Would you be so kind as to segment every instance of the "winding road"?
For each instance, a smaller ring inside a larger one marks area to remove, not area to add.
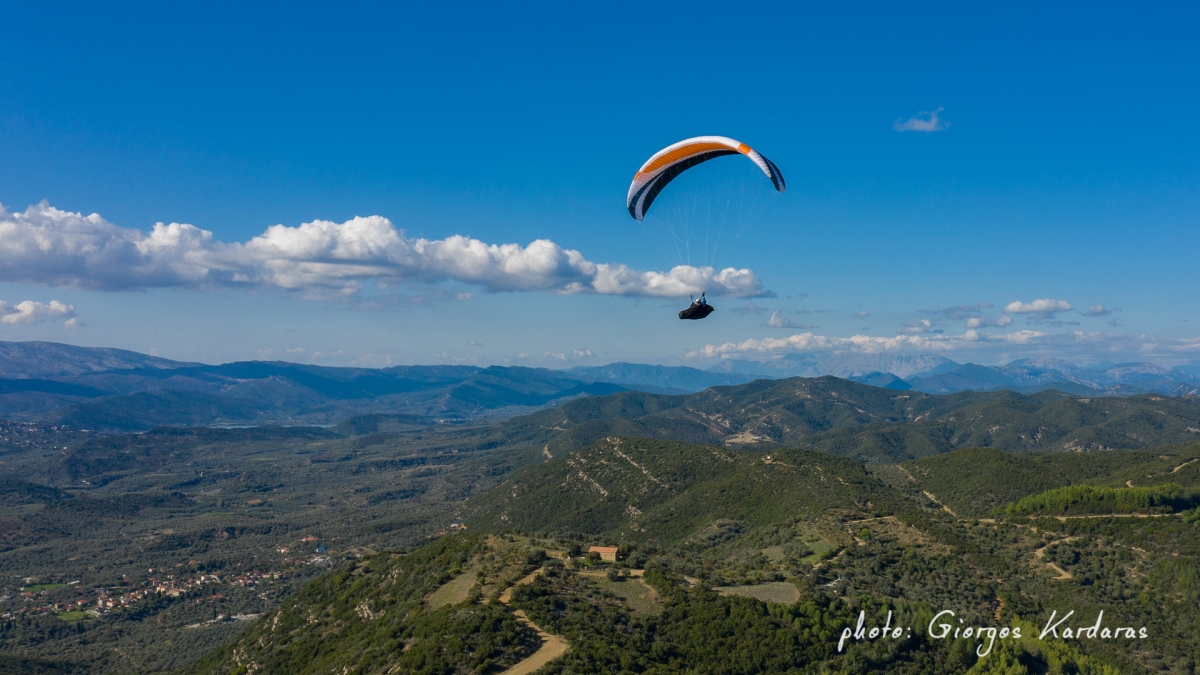
[[[522,610],[517,609],[513,611],[518,621],[534,630],[542,642],[537,651],[505,671],[501,675],[528,675],[537,671],[550,662],[566,653],[570,645],[562,637],[550,634],[531,621]],[[503,604],[510,607],[512,591],[515,587],[532,583],[542,571],[538,570],[518,581],[513,585],[503,591],[499,597],[499,601]]]

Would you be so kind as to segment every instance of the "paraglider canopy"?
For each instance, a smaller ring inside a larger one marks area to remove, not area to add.
[[[627,207],[630,214],[636,220],[642,220],[657,196],[668,184],[686,170],[712,159],[728,155],[741,154],[752,160],[770,180],[777,191],[786,192],[786,186],[782,174],[774,163],[745,144],[731,138],[719,136],[702,136],[684,140],[662,149],[649,158],[638,171],[631,184],[627,197]]]

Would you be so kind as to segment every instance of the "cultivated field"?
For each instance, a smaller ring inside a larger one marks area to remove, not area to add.
[[[717,587],[712,589],[722,595],[735,595],[753,598],[758,600],[791,605],[798,601],[800,597],[799,589],[793,584],[786,582],[772,582],[768,583],[746,586],[739,586]]]
[[[444,584],[426,598],[426,602],[431,609],[436,609],[444,606],[459,604],[466,601],[472,588],[476,584],[478,573],[478,566],[472,566],[450,581]]]

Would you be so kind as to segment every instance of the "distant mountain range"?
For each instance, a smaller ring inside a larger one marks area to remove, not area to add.
[[[792,354],[779,359],[762,362],[730,359],[722,362],[709,371],[729,374],[744,373],[769,378],[834,376],[897,390],[914,390],[930,393],[1009,390],[1030,393],[1052,389],[1083,396],[1121,396],[1152,392],[1173,395],[1200,393],[1200,362],[1169,368],[1146,362],[1111,364],[1083,367],[1062,360],[1040,357],[1017,360],[1001,366],[988,366],[970,363],[961,364],[937,355],[923,354],[835,354],[818,357],[806,354]]]
[[[84,348],[52,343],[0,343],[0,418],[48,420],[78,428],[111,431],[140,430],[162,425],[201,426],[277,424],[300,425],[330,425],[355,415],[374,413],[403,414],[425,417],[429,422],[461,422],[488,416],[505,417],[531,411],[581,395],[603,395],[625,390],[620,385],[583,379],[560,371],[520,367],[404,366],[381,369],[323,367],[280,362],[239,362],[217,365],[176,362],[121,350]],[[728,379],[714,373],[713,380]]]
[[[652,393],[692,393],[716,386],[741,384],[770,376],[752,372],[732,372],[706,371],[688,367],[675,367],[624,363],[620,362],[604,366],[594,367],[575,367],[563,371],[587,381],[605,382]]]
[[[745,373],[771,378],[796,377],[817,377],[827,375],[851,379],[873,373],[888,373],[900,378],[946,372],[960,364],[940,356],[928,354],[831,354],[819,356],[808,354],[790,354],[779,359],[766,361],[726,360],[710,369],[714,372]]]
[[[531,412],[585,395],[605,395],[629,389],[658,394],[689,394],[713,387],[740,385],[757,380],[830,375],[886,389],[941,394],[965,391],[1011,390],[1024,394],[1053,389],[1077,396],[1127,396],[1146,393],[1177,395],[1200,393],[1200,369],[1195,364],[1171,369],[1148,363],[1107,364],[1088,368],[1053,359],[1024,359],[1001,366],[963,365],[937,355],[849,354],[818,356],[797,354],[770,361],[727,360],[710,369],[623,363],[558,370],[519,367],[403,366],[379,369],[326,367],[280,362],[238,362],[219,365],[179,362],[125,350],[80,347],[48,342],[0,342],[0,418],[50,421],[88,430],[131,431],[161,426],[312,425],[330,425],[363,414],[406,415],[432,423],[460,423],[483,418],[503,418]]]
[[[1053,389],[1081,395],[1128,395],[1151,392],[1173,395],[1200,393],[1200,374],[1189,368],[1168,368],[1145,362],[1116,364],[1085,368],[1061,360],[1040,358],[1018,360],[1002,366],[983,366],[975,364],[962,364],[940,372],[920,373],[905,380],[915,389],[930,393],[947,393],[966,390],[989,390],[1008,389],[1025,392]]]

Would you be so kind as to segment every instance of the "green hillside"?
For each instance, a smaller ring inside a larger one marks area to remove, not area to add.
[[[773,450],[769,453],[642,439],[606,438],[574,452],[527,466],[460,507],[472,536],[453,535],[402,556],[380,555],[356,561],[315,583],[189,673],[225,673],[254,667],[269,672],[502,672],[505,664],[532,652],[537,643],[528,624],[509,633],[504,616],[524,617],[567,645],[539,673],[821,672],[842,673],[1045,673],[1192,672],[1194,653],[1189,636],[1200,628],[1195,599],[1200,588],[1200,520],[1192,509],[1196,491],[1163,480],[1190,482],[1200,444],[1141,450],[1039,456],[973,448],[890,467],[809,450]],[[1051,612],[1072,608],[1090,624],[1101,609],[1109,625],[1147,627],[1147,639],[1097,640],[1036,639]],[[979,639],[935,640],[926,635],[933,615],[950,608],[967,625],[1023,627],[1023,639],[998,642],[987,656]],[[917,628],[905,641],[855,641],[839,652],[837,641],[862,611],[882,622],[889,610],[898,624]],[[463,591],[450,606],[415,603],[453,578]],[[1060,508],[1083,493],[1120,506],[1104,514]],[[622,558],[614,567],[582,555],[590,545],[620,545]],[[427,625],[441,632],[440,649],[418,661],[409,655],[432,635]],[[457,632],[467,625],[491,625],[474,644]],[[1129,487],[1118,480],[1131,473],[1142,475],[1147,486]],[[544,550],[575,553],[565,564],[554,556],[547,562]],[[934,491],[957,516],[923,494]],[[430,561],[451,551],[459,557],[435,565]],[[477,651],[495,659],[491,667],[472,657]],[[634,602],[652,592],[655,603]],[[1016,505],[1011,517],[1001,507]]]
[[[916,418],[910,423],[880,423],[832,432],[810,438],[801,445],[862,459],[904,461],[968,447],[992,447],[1007,451],[1078,452],[1146,447],[1192,440],[1200,437],[1200,399],[1193,397],[1166,398],[1155,394],[1121,398],[1078,398],[1055,392],[1044,392],[1027,396],[1002,391],[990,400],[975,402],[937,415]]]
[[[811,517],[835,509],[871,512],[900,508],[901,503],[858,462],[822,453],[798,450],[773,451],[769,462],[762,453],[654,440],[609,438],[554,460],[521,469],[494,489],[468,501],[462,512],[471,528],[608,535],[623,541],[654,541],[661,544],[676,544],[719,519],[732,519],[751,527],[784,521],[791,517]]]
[[[986,517],[996,508],[1016,502],[1023,498],[1070,485],[1088,485],[1108,487],[1150,486],[1171,481],[1187,487],[1200,487],[1200,460],[1200,442],[1185,445],[1160,447],[1152,450],[1141,450],[1033,455],[1003,452],[997,449],[979,448],[956,451],[903,464],[908,480],[912,481],[910,492],[927,492],[960,516],[969,517]],[[905,480],[893,484],[905,490]]]
[[[183,671],[187,673],[326,673],[351,668],[356,672],[411,672],[433,673],[501,671],[532,651],[530,640],[511,613],[498,604],[454,605],[432,608],[424,602],[425,597],[456,576],[471,561],[490,552],[479,537],[449,537],[407,554],[382,554],[351,563],[317,581],[293,596],[267,621],[261,621],[238,641]]]
[[[781,446],[802,447],[867,461],[900,462],[969,447],[992,447],[1007,451],[1086,451],[1148,447],[1200,439],[1200,397],[1145,395],[1122,398],[1081,398],[1050,390],[1029,395],[1007,392],[965,392],[944,396],[889,390],[831,377],[761,380],[742,385],[714,388],[690,395],[670,396],[631,392],[574,400],[559,407],[501,424],[496,433],[543,440],[555,456],[611,436],[640,437],[704,444],[767,448]]]

